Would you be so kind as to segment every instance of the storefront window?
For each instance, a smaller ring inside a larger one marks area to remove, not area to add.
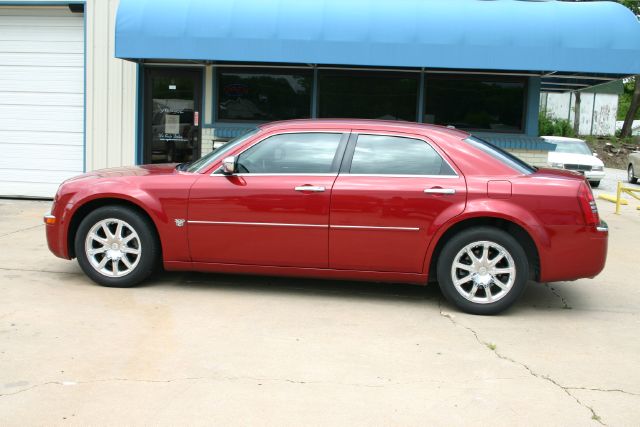
[[[319,117],[332,118],[360,118],[416,121],[419,78],[417,74],[403,73],[394,74],[378,72],[353,72],[349,71],[341,72],[321,70],[319,76]]]
[[[483,130],[497,132],[519,132],[523,130],[525,91],[525,80],[504,78],[496,79],[486,78],[441,76],[435,77],[428,76],[425,80],[425,109],[424,122],[442,125],[450,125],[460,129]]]
[[[221,70],[218,75],[218,120],[225,121],[268,121],[310,117],[311,105],[312,72],[306,72],[241,70],[243,71]]]

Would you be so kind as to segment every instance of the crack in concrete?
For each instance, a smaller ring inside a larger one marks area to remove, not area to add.
[[[591,419],[602,425],[606,425],[592,407],[584,403],[570,392],[571,389],[576,389],[564,386],[551,377],[537,373],[532,368],[525,364],[502,354],[498,351],[495,344],[482,340],[479,335],[474,329],[463,324],[458,323],[451,315],[442,311],[442,299],[439,299],[438,306],[440,316],[447,319],[456,327],[460,326],[472,333],[478,343],[492,351],[498,358],[519,366],[523,368],[533,377],[547,381],[563,391],[566,394],[574,400],[582,407],[589,410],[591,414]]]
[[[605,389],[601,388],[581,387],[573,387],[570,386],[565,389],[572,390],[595,391],[599,392],[614,393],[620,393],[633,396],[640,396],[640,393],[631,392],[621,389]]]
[[[40,224],[38,225],[32,226],[25,228],[17,230],[7,233],[0,235],[0,239],[1,238],[14,234],[21,232],[30,230],[36,228],[45,226],[43,225],[45,224]]]
[[[551,287],[548,283],[544,283],[544,286],[548,289],[549,289],[551,293],[555,296],[560,299],[563,305],[562,309],[570,309],[574,308],[570,306],[565,298],[557,292],[555,288]]]
[[[43,273],[56,274],[77,275],[83,275],[83,273],[77,272],[70,272],[56,271],[50,270],[34,269],[14,268],[4,267],[0,267],[0,271],[10,271],[31,272],[36,272]]]
[[[307,385],[311,384],[330,385],[335,385],[353,387],[380,388],[391,386],[399,386],[422,383],[431,383],[444,384],[444,382],[439,380],[421,380],[405,382],[389,382],[378,384],[354,383],[349,383],[322,381],[298,380],[286,378],[266,378],[247,376],[226,376],[224,377],[190,377],[167,379],[146,379],[124,378],[117,377],[113,378],[82,381],[49,381],[37,384],[9,393],[0,394],[0,398],[20,394],[41,387],[49,385],[68,386],[82,385],[111,382],[129,382],[152,383],[169,383],[181,381],[239,381],[272,382],[284,382],[294,384]]]

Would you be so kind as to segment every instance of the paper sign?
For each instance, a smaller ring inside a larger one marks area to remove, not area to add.
[[[179,122],[180,116],[175,114],[166,114],[165,117],[165,133],[168,134],[179,134]]]

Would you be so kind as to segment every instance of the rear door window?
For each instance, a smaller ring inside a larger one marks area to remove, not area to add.
[[[456,174],[446,161],[426,142],[419,139],[385,135],[377,135],[359,134],[357,140],[350,170],[350,174],[401,175],[455,176]]]

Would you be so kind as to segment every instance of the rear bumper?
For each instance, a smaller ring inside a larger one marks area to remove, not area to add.
[[[553,236],[548,249],[540,254],[541,261],[540,282],[576,280],[582,278],[592,278],[598,275],[605,267],[608,247],[608,225],[602,220],[598,227],[578,226],[565,226],[551,227]]]

